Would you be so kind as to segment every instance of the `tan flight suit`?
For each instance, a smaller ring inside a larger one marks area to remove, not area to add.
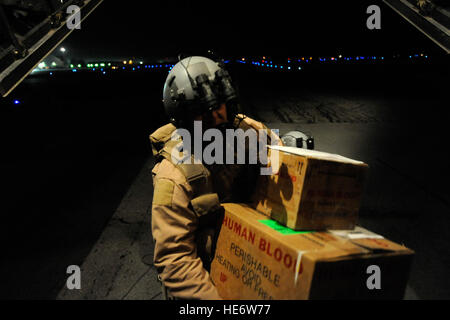
[[[169,296],[176,299],[196,299],[217,300],[221,299],[209,275],[209,264],[212,260],[217,232],[223,217],[221,202],[246,202],[242,197],[243,191],[251,192],[254,188],[259,166],[247,167],[243,165],[219,165],[215,166],[191,165],[174,165],[168,156],[173,146],[170,135],[176,128],[171,124],[167,124],[156,131],[150,136],[154,154],[158,162],[152,170],[154,189],[152,209],[152,234],[155,242],[154,253],[154,264],[157,269],[159,277]],[[234,123],[244,130],[251,128],[256,129],[268,129],[263,124],[247,117],[240,115],[236,119],[241,120]],[[268,145],[272,136],[278,138],[274,133],[268,130]],[[230,195],[236,189],[240,195],[234,198]],[[247,176],[248,171],[253,173]]]

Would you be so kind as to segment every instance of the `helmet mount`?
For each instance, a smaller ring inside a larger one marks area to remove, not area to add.
[[[230,75],[224,68],[222,63],[217,63],[205,57],[193,56],[179,61],[173,68],[169,74],[164,85],[163,100],[164,106],[168,115],[173,123],[178,127],[189,128],[194,117],[209,113],[217,109],[224,103],[227,105],[228,120],[232,121],[238,112],[237,107],[237,94],[232,83]]]

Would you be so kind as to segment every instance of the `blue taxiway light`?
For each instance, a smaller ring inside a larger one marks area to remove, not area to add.
[[[14,104],[18,105],[19,103],[20,105],[20,101],[18,100],[14,100]]]

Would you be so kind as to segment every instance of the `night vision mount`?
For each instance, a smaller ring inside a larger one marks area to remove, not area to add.
[[[228,72],[221,68],[215,72],[214,80],[210,80],[206,72],[196,76],[194,81],[186,68],[186,71],[191,83],[192,88],[195,93],[195,99],[198,103],[194,103],[187,101],[184,89],[179,89],[172,87],[170,91],[172,101],[176,102],[178,104],[196,104],[197,108],[198,108],[197,113],[201,114],[205,112],[216,110],[220,105],[220,103],[228,103],[237,99],[237,95],[232,83],[231,78]],[[170,87],[173,83],[168,83]]]

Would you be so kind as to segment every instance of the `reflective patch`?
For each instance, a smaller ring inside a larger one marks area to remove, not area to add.
[[[172,201],[174,189],[174,184],[171,180],[165,179],[158,179],[155,184],[153,200],[153,205],[157,205],[170,206],[172,205]]]

